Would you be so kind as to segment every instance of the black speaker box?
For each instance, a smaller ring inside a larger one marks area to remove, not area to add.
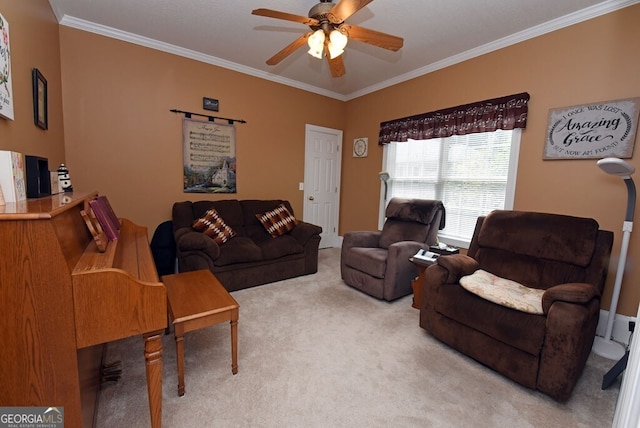
[[[25,155],[25,162],[26,184],[27,198],[37,198],[47,196],[51,194],[50,174],[48,166],[48,159],[40,157]]]

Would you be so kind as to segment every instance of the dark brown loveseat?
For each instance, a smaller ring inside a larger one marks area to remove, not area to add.
[[[217,201],[179,202],[174,204],[172,213],[179,272],[208,269],[215,275],[228,291],[232,291],[317,272],[318,255],[321,227],[298,220],[296,226],[286,234],[273,238],[255,216],[273,209],[282,204],[293,214],[291,206],[288,201],[276,200],[221,200]],[[192,228],[194,221],[203,216],[211,208],[215,209],[228,226],[237,234],[226,242],[219,245],[210,237]]]
[[[423,293],[420,305],[420,326],[443,342],[523,385],[541,391],[559,401],[567,401],[582,372],[592,346],[599,315],[601,293],[604,287],[613,239],[613,232],[600,230],[596,220],[561,215],[510,211],[494,211],[485,218],[479,218],[467,255],[440,256],[425,272]],[[480,269],[532,288],[544,290],[538,301],[540,314],[525,312],[492,302],[460,286],[461,277],[470,275]]]

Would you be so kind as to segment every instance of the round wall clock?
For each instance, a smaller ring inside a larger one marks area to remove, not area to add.
[[[353,151],[353,157],[366,157],[368,153],[368,138],[359,138],[354,140]]]

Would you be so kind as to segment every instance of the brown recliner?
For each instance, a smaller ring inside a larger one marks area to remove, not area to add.
[[[425,271],[423,295],[420,304],[420,326],[441,341],[523,385],[540,391],[559,401],[568,400],[584,368],[592,346],[599,317],[600,299],[605,283],[613,239],[613,232],[600,230],[596,220],[554,214],[508,211],[495,211],[478,220],[467,255],[442,256]],[[542,289],[542,315],[525,312],[494,303],[467,290],[459,284],[461,278],[479,269],[516,282],[531,288]]]
[[[392,198],[385,211],[386,220],[382,231],[355,231],[344,233],[341,254],[341,275],[345,283],[374,297],[390,301],[412,293],[411,281],[417,274],[417,268],[408,260],[420,249],[426,249],[436,242],[438,230],[444,228],[445,214],[442,202],[435,200]]]

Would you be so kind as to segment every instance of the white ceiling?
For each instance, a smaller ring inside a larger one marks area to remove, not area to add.
[[[344,54],[345,76],[332,79],[326,60],[313,59],[302,47],[274,67],[264,64],[266,60],[309,29],[305,25],[251,14],[252,9],[266,8],[303,16],[319,1],[313,0],[48,0],[61,24],[165,51],[343,100],[348,100],[494,50],[640,2],[633,0],[375,0],[347,19],[347,23],[398,36],[404,38],[404,47],[397,53],[355,41],[349,43]]]

